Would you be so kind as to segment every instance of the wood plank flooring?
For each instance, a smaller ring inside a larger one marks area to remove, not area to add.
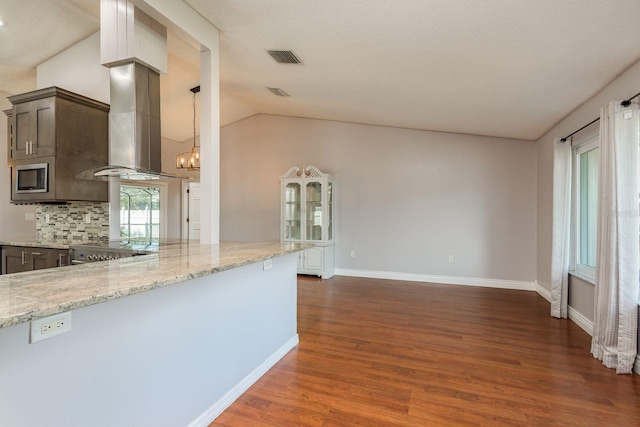
[[[571,321],[549,317],[550,304],[534,292],[342,277],[325,280],[298,276],[298,325],[300,344],[286,356],[213,422],[210,426],[377,426],[603,426],[640,426],[640,375],[617,375],[590,355],[590,336]]]

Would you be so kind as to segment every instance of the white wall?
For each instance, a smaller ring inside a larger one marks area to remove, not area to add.
[[[37,89],[53,86],[57,86],[108,104],[110,101],[109,70],[100,63],[100,33],[98,32],[46,61],[37,67]]]
[[[535,241],[536,235],[536,147],[534,142],[422,131],[267,115],[257,115],[221,129],[221,240],[279,240],[280,176],[291,166],[313,165],[336,176],[337,218],[336,268],[524,281],[534,281],[536,269]],[[448,263],[448,255],[454,255],[454,263]],[[356,258],[348,257],[351,250],[356,252]]]
[[[0,154],[0,218],[2,225],[0,232],[0,236],[4,238],[13,237],[35,237],[35,206],[29,205],[14,205],[10,203],[11,198],[10,189],[11,182],[10,171],[8,164],[7,118],[5,114],[0,114],[0,145],[2,154]],[[0,110],[4,111],[11,108],[11,104],[6,98],[11,95],[0,91]],[[25,221],[25,214],[34,214],[34,221]]]

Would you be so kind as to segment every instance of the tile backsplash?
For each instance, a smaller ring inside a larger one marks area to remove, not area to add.
[[[99,240],[107,240],[109,236],[109,203],[75,202],[66,204],[40,204],[36,206],[36,238],[42,240],[52,240],[61,239],[81,242]],[[87,224],[87,214],[90,219]]]

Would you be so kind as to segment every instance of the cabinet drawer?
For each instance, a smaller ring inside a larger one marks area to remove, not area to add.
[[[2,255],[2,274],[7,274],[51,268],[69,265],[69,250],[65,249],[43,248],[15,246],[3,246],[1,251]]]

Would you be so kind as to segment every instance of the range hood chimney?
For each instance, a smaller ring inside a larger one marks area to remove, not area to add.
[[[161,130],[160,107],[160,77],[158,72],[138,62],[133,61],[128,63],[110,66],[110,95],[111,103],[109,115],[109,165],[91,171],[95,179],[107,179],[111,176],[135,180],[143,180],[165,178],[187,178],[182,176],[161,172]]]
[[[131,0],[101,0],[101,63],[109,68],[110,80],[109,145],[109,165],[83,172],[77,177],[89,179],[107,179],[113,176],[122,178],[139,180],[172,177],[182,178],[186,177],[161,172],[160,72],[167,73],[167,41],[166,28],[136,7]]]

